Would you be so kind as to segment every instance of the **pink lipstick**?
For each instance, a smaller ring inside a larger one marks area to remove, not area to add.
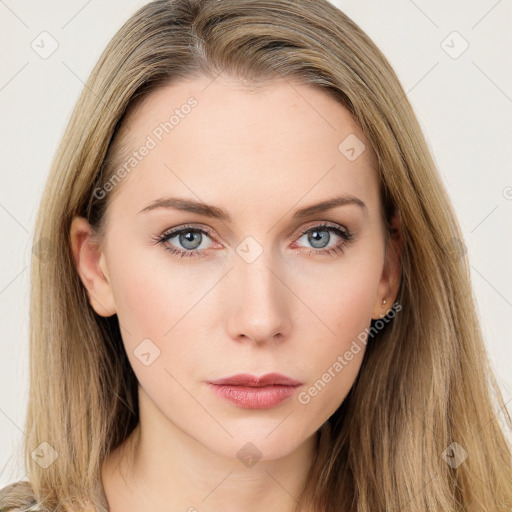
[[[230,377],[223,378],[207,382],[209,386],[218,396],[239,407],[247,409],[268,409],[276,406],[288,399],[294,394],[297,388],[304,383],[278,373],[270,373],[259,377],[248,374],[237,374]]]

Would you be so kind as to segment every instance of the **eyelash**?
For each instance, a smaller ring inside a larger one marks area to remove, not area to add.
[[[307,251],[307,256],[316,255],[329,255],[342,254],[346,245],[353,241],[353,234],[346,229],[334,224],[323,223],[307,227],[302,230],[296,240],[299,240],[303,235],[313,231],[331,231],[341,237],[341,242],[337,245],[328,249],[311,250]],[[185,225],[178,229],[165,232],[161,235],[154,238],[154,242],[162,245],[165,250],[177,257],[203,257],[205,250],[181,250],[174,247],[170,247],[165,243],[170,239],[180,234],[190,232],[198,232],[207,235],[211,238],[211,231],[206,229],[189,225]]]

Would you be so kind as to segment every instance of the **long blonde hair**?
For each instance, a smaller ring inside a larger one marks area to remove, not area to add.
[[[255,86],[272,80],[291,79],[316,86],[348,107],[370,142],[378,158],[378,173],[387,224],[393,211],[400,213],[402,241],[402,278],[397,299],[403,308],[393,321],[369,340],[360,372],[350,392],[319,437],[318,450],[299,504],[320,512],[437,511],[482,512],[512,510],[512,451],[495,411],[501,409],[508,429],[512,424],[487,359],[472,293],[468,261],[460,227],[413,111],[394,71],[379,49],[353,21],[326,0],[162,0],[149,3],[138,10],[114,36],[99,59],[79,99],[52,164],[36,223],[31,274],[30,337],[30,384],[25,459],[29,482],[12,487],[0,501],[0,510],[23,510],[32,503],[44,510],[83,511],[98,502],[101,463],[111,451],[126,439],[138,422],[137,382],[125,353],[117,316],[106,318],[95,315],[75,266],[68,238],[72,216],[84,215],[100,234],[110,197],[94,194],[115,174],[121,124],[136,103],[163,84],[200,75],[215,77],[221,71]],[[48,443],[58,456],[46,469],[35,462],[31,454],[42,443]],[[468,458],[457,464],[448,464],[456,452]]]

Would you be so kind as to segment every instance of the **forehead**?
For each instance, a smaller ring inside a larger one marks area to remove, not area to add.
[[[211,203],[234,196],[247,208],[259,195],[269,201],[285,199],[290,204],[304,198],[304,204],[335,195],[334,190],[364,197],[370,203],[377,199],[376,158],[369,143],[347,108],[320,88],[288,80],[279,80],[258,88],[248,88],[239,81],[221,76],[214,79],[201,77],[164,86],[149,94],[126,119],[121,134],[123,154],[116,163],[130,170],[115,191],[133,206],[162,197],[165,192]],[[133,166],[125,166],[135,151],[141,154]]]

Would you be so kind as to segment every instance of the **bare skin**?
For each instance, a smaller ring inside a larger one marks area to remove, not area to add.
[[[392,239],[386,255],[375,156],[360,129],[343,106],[315,87],[279,81],[257,93],[245,91],[237,81],[220,76],[214,80],[203,78],[164,87],[151,94],[129,120],[129,151],[135,151],[164,119],[192,95],[198,103],[120,182],[108,210],[106,238],[102,247],[94,245],[87,220],[76,216],[70,232],[76,265],[95,311],[102,316],[118,315],[126,350],[139,383],[140,424],[133,433],[102,465],[102,482],[112,512],[141,512],[159,510],[213,512],[293,511],[314,453],[316,432],[341,404],[357,376],[363,357],[365,344],[333,374],[333,364],[350,349],[358,335],[390,308],[396,298],[401,271],[399,262],[400,236]],[[279,372],[302,382],[292,397],[273,407],[251,410],[234,405],[213,393],[205,381],[244,372],[260,376],[270,372]],[[140,212],[155,201],[169,196],[211,204],[228,212],[230,221],[167,207]],[[294,219],[296,210],[340,196],[358,198],[365,206],[354,202]],[[351,160],[338,145],[352,133],[367,147],[357,158]],[[156,238],[183,224],[190,230],[158,244]],[[307,391],[331,368],[331,379],[319,392]],[[259,460],[250,466],[239,452],[245,445]],[[161,352],[148,366],[141,362],[139,348],[144,339],[146,360]],[[165,247],[189,253],[182,257],[167,251]],[[353,236],[348,242],[343,238],[347,231]]]

